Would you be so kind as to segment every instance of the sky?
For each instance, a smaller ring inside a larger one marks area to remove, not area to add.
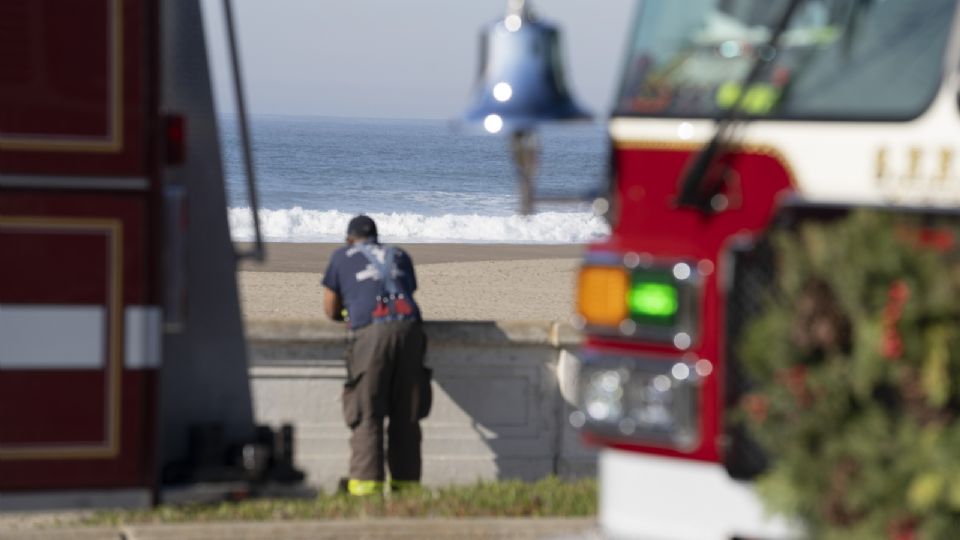
[[[478,68],[480,27],[503,15],[506,0],[233,0],[248,108],[252,114],[316,115],[344,117],[454,119],[466,108]],[[576,98],[600,119],[609,115],[636,0],[527,0],[540,18],[561,27],[567,83]],[[221,112],[232,112],[233,105],[220,0],[202,0],[217,104]]]

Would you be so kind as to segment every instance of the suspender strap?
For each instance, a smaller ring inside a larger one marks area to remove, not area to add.
[[[395,272],[396,268],[394,257],[395,257],[395,248],[392,246],[386,246],[382,264],[378,259],[369,244],[360,244],[356,246],[360,252],[376,270],[380,276],[381,290],[391,296],[399,294],[399,289],[397,285]]]

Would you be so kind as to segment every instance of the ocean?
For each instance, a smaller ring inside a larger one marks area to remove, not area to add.
[[[584,243],[605,237],[610,231],[602,217],[594,216],[589,203],[537,204],[535,215],[520,216],[518,188],[507,137],[460,130],[448,122],[437,120],[397,120],[278,116],[255,116],[251,123],[261,211],[261,226],[267,242],[342,242],[347,221],[358,213],[367,213],[377,221],[381,239],[387,242],[526,243],[547,244]],[[604,181],[609,149],[604,124],[545,125],[540,131],[541,163],[537,186],[542,193],[576,195],[598,190]],[[252,220],[246,193],[236,121],[234,117],[221,117],[220,128],[228,187],[230,228],[236,241],[252,239]]]

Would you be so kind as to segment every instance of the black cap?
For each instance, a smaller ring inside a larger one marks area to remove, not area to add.
[[[369,216],[363,215],[358,215],[350,220],[347,229],[347,235],[357,238],[365,238],[376,239],[378,235],[376,224]]]

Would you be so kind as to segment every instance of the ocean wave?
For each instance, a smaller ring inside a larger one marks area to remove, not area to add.
[[[528,216],[515,215],[503,216],[452,214],[429,216],[413,213],[370,213],[371,217],[376,221],[381,239],[388,242],[423,243],[455,242],[474,243],[523,243],[544,244],[583,243],[605,238],[609,233],[609,226],[603,219],[588,212],[544,212]],[[277,210],[262,209],[259,213],[263,235],[267,241],[300,242],[339,242],[343,240],[348,221],[354,215],[334,210],[311,210],[298,207]],[[229,221],[232,235],[236,241],[250,241],[253,237],[252,215],[249,208],[229,208]]]

